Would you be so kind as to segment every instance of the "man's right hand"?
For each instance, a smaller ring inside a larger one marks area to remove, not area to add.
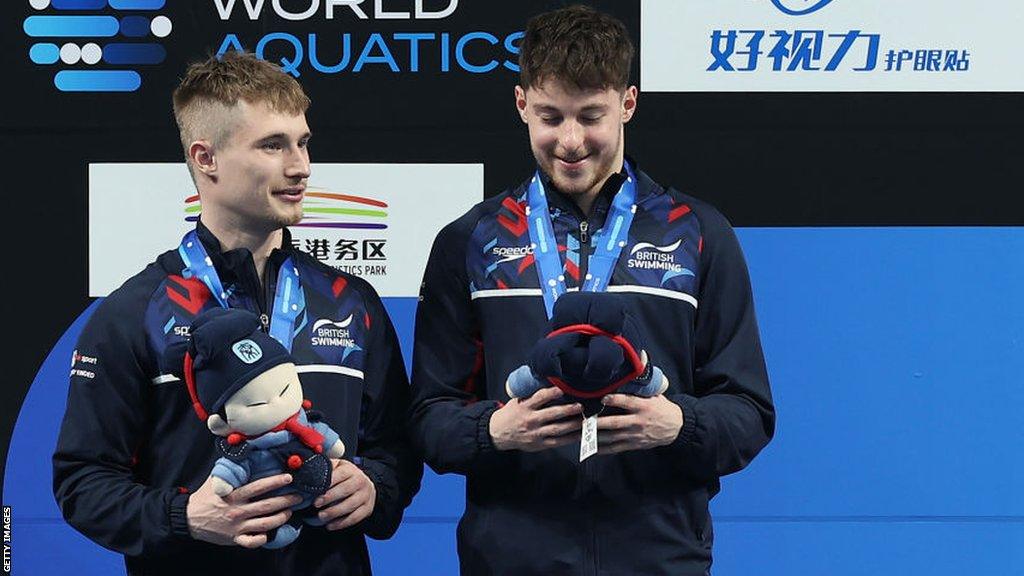
[[[221,545],[238,545],[247,548],[258,548],[267,542],[267,532],[284,524],[291,516],[291,507],[302,501],[301,497],[295,494],[279,496],[253,501],[259,496],[278,489],[290,483],[293,478],[288,474],[279,474],[251,482],[238,488],[223,498],[214,493],[212,476],[195,492],[189,496],[186,512],[189,529],[193,538]]]
[[[518,450],[534,452],[556,447],[579,441],[582,425],[583,407],[578,403],[550,406],[545,406],[563,396],[562,391],[556,387],[549,387],[541,389],[526,399],[514,398],[492,414],[489,425],[490,434],[496,450]]]

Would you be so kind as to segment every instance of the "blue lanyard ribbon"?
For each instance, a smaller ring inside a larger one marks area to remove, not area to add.
[[[636,208],[635,204],[637,193],[636,178],[630,166],[626,162],[627,177],[616,194],[604,224],[591,239],[596,249],[588,258],[588,272],[581,290],[597,292],[604,291],[610,283],[614,267],[625,244]],[[563,263],[559,253],[541,175],[537,171],[531,181],[527,191],[529,209],[528,216],[530,238],[533,245],[537,272],[548,318],[551,318],[555,301],[567,291],[563,271]]]
[[[288,257],[280,267],[269,327],[269,334],[279,342],[290,352],[294,335],[295,320],[305,311],[305,300],[298,273],[291,257]],[[185,235],[178,249],[179,254],[185,265],[182,275],[186,278],[197,277],[204,283],[218,303],[225,308],[230,308],[227,294],[210,258],[198,237],[196,231],[192,230]]]

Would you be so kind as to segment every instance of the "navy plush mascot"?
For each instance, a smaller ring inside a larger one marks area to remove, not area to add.
[[[340,458],[344,453],[344,446],[337,433],[321,420],[320,415],[309,410],[311,404],[305,400],[293,359],[283,345],[261,330],[258,316],[245,310],[217,308],[200,314],[191,324],[189,341],[175,344],[168,349],[166,361],[185,381],[192,405],[197,415],[217,437],[216,444],[220,456],[211,472],[215,493],[223,497],[239,487],[254,480],[284,472],[292,473],[293,482],[272,495],[296,493],[303,497],[288,522],[269,535],[264,547],[274,549],[286,546],[298,537],[303,524],[322,525],[311,502],[330,487],[332,467],[329,458]]]
[[[668,381],[663,372],[649,361],[642,331],[626,307],[623,298],[616,293],[566,292],[554,304],[549,335],[537,342],[530,353],[528,363],[512,372],[506,382],[506,391],[511,398],[524,398],[547,386],[557,386],[568,396],[586,401],[600,398],[611,393],[621,393],[647,397],[657,396],[668,388]]]

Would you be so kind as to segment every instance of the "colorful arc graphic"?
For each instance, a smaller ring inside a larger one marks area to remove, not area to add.
[[[353,195],[311,190],[306,192],[303,204],[304,218],[296,227],[344,229],[381,230],[388,228],[385,222],[349,221],[346,217],[355,217],[359,219],[384,220],[387,216],[388,203],[377,199]],[[202,209],[197,194],[185,199],[185,221],[196,222]]]

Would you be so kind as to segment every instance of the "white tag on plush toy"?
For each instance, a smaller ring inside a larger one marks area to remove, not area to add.
[[[597,421],[598,415],[596,414],[584,419],[582,427],[580,458],[580,462],[597,453],[598,449],[597,426]]]

